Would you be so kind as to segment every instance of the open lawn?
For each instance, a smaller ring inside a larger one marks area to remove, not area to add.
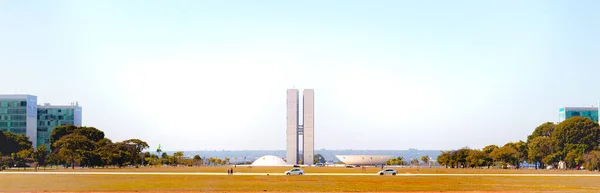
[[[46,191],[53,192],[72,191],[76,192],[103,191],[179,192],[184,191],[223,192],[356,192],[376,192],[453,191],[528,192],[600,192],[600,177],[493,177],[447,176],[214,176],[192,175],[188,176],[176,175],[67,175],[63,174],[51,175],[9,174],[0,174],[0,191]]]

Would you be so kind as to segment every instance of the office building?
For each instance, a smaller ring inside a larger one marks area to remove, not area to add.
[[[37,107],[37,136],[38,146],[45,144],[49,151],[50,145],[50,136],[54,128],[58,126],[65,125],[69,125],[82,126],[82,108],[76,103],[69,105],[59,105],[57,106],[46,103]]]
[[[302,164],[309,165],[313,165],[314,149],[314,89],[306,89],[303,91],[302,102],[302,106],[300,106],[299,94],[299,90],[295,89],[287,89],[287,104],[286,127],[286,162],[289,164],[299,164],[302,157]],[[300,150],[300,142],[302,142],[302,150]],[[302,107],[302,113],[300,113],[300,107]]]
[[[598,108],[596,107],[565,107],[559,109],[559,121],[557,122],[561,122],[572,117],[577,116],[587,117],[596,122],[598,122]]]
[[[29,138],[32,143],[32,147],[37,147],[37,97],[32,95],[0,95],[0,131],[6,131],[11,132],[17,134],[24,134]]]

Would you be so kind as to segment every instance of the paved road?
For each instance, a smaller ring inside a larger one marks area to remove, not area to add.
[[[227,173],[219,172],[220,173],[202,172],[133,172],[0,172],[0,175],[29,174],[32,175],[228,175]],[[500,177],[600,177],[600,174],[422,174],[405,173],[401,174],[397,174],[397,176],[471,176],[475,177],[479,176],[483,177],[487,176]],[[364,173],[308,173],[307,176],[375,176],[378,174]],[[280,176],[285,174],[281,173],[235,173],[236,176],[242,175],[249,176],[274,175]]]

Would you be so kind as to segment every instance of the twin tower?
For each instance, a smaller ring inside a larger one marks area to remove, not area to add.
[[[310,165],[314,164],[313,160],[314,154],[314,89],[304,89],[302,95],[302,105],[300,101],[299,89],[288,89],[287,94],[286,139],[286,156],[288,164],[301,164]],[[303,150],[299,150],[301,146]]]

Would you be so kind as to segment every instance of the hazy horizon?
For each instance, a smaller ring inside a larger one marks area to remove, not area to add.
[[[464,147],[481,148],[490,144],[502,145],[511,141],[524,140],[540,123],[557,121],[559,107],[596,105],[600,97],[595,78],[600,70],[600,11],[600,2],[588,0],[576,1],[524,1],[510,0],[498,2],[478,1],[357,1],[331,2],[313,1],[293,2],[271,1],[171,1],[0,1],[0,64],[2,84],[0,94],[30,94],[38,96],[38,103],[62,105],[77,101],[83,107],[83,125],[99,128],[114,142],[135,137],[147,141],[153,151],[160,143],[165,150],[244,149],[285,149],[285,116],[286,88],[315,89],[315,149],[421,149],[444,150]]]

